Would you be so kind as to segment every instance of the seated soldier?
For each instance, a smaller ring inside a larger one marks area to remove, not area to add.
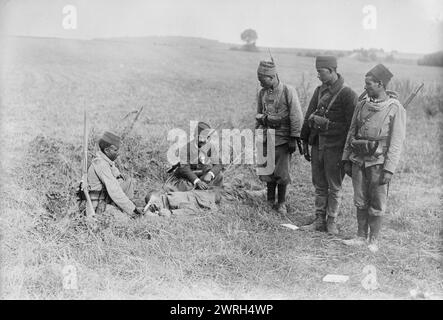
[[[171,174],[166,181],[164,188],[167,191],[187,191],[195,189],[206,190],[212,186],[219,187],[223,186],[222,164],[218,157],[218,152],[212,147],[210,140],[211,129],[209,125],[203,122],[199,122],[197,128],[197,140],[190,141],[180,152],[180,162],[173,166],[171,170]]]
[[[132,180],[122,174],[116,166],[114,162],[118,156],[118,152],[120,147],[121,141],[120,137],[111,132],[104,132],[103,136],[99,139],[98,143],[99,149],[88,170],[88,180],[89,192],[94,210],[98,216],[106,210],[110,208],[117,208],[131,217],[142,214],[142,210],[138,209],[131,199],[134,197],[134,193]]]

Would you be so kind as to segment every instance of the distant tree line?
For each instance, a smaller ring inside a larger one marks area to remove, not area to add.
[[[240,47],[231,47],[230,50],[245,51],[256,52],[260,50],[256,47],[256,42],[258,38],[258,36],[257,32],[253,29],[245,29],[240,35],[241,40],[246,43]]]
[[[330,50],[301,50],[297,52],[298,57],[299,56],[311,57],[315,57],[323,55],[333,55],[339,58],[348,55],[348,52],[339,50],[334,51]]]
[[[443,67],[443,51],[439,51],[434,53],[428,54],[424,56],[420,59],[417,61],[418,65],[422,65],[433,66]]]

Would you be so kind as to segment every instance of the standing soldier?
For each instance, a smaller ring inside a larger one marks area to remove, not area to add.
[[[344,176],[341,164],[342,154],[347,134],[358,97],[352,89],[344,85],[344,79],[337,71],[337,59],[333,56],[318,56],[315,61],[319,80],[323,83],[316,88],[309,104],[305,117],[301,134],[304,155],[307,161],[311,161],[312,175],[312,181],[315,188],[315,209],[316,218],[312,224],[301,227],[305,230],[326,231],[332,234],[338,234],[336,222],[341,194],[342,183]],[[309,145],[311,145],[312,158],[309,150]]]
[[[358,229],[356,238],[343,241],[349,245],[365,245],[369,232],[369,249],[373,252],[379,251],[377,240],[381,227],[382,217],[386,208],[388,186],[399,160],[402,147],[405,138],[406,122],[406,112],[394,92],[386,91],[386,87],[393,75],[384,65],[378,64],[367,73],[365,79],[365,87],[368,97],[358,103],[347,138],[343,156],[345,173],[352,177],[354,192],[354,203],[357,209],[357,217]]]
[[[279,213],[283,215],[287,213],[286,202],[286,194],[287,186],[291,181],[289,170],[290,155],[296,150],[296,142],[300,143],[300,134],[303,117],[301,107],[297,93],[295,89],[282,83],[278,78],[275,63],[267,61],[261,61],[258,66],[257,75],[262,88],[258,93],[256,123],[256,128],[269,129],[275,129],[275,168],[272,174],[268,175],[260,175],[260,180],[267,183],[267,200]],[[278,191],[278,201],[275,206],[276,194],[276,188]]]
[[[89,192],[94,209],[97,215],[99,215],[109,208],[117,208],[131,217],[142,215],[142,210],[136,207],[132,200],[134,193],[132,180],[122,174],[113,162],[117,159],[121,141],[120,137],[111,132],[104,132],[103,136],[99,139],[98,143],[99,149],[88,170],[88,178]]]

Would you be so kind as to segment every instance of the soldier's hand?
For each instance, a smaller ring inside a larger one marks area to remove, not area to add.
[[[304,142],[303,145],[303,154],[306,160],[309,162],[311,161],[311,157],[309,151],[309,146],[307,142]]]
[[[137,216],[142,216],[143,214],[143,210],[139,208],[135,207],[134,211],[132,212]]]
[[[202,181],[206,183],[208,183],[212,180],[212,176],[209,172],[207,173],[202,177]]]
[[[257,114],[256,116],[256,120],[257,120],[259,124],[264,125],[266,125],[266,120],[267,116],[264,114]]]
[[[288,150],[290,154],[294,153],[296,150],[296,139],[295,137],[291,137],[288,144]]]
[[[380,185],[388,184],[390,182],[393,175],[393,173],[384,170],[381,175],[380,180]]]
[[[343,165],[343,169],[346,175],[349,175],[347,176],[352,177],[352,163],[349,161],[344,161]]]
[[[208,185],[204,182],[200,180],[201,181],[197,181],[196,184],[196,189],[205,190],[209,189],[208,188]]]

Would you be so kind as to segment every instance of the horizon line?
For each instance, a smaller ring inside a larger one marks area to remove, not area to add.
[[[0,38],[3,37],[36,38],[45,39],[58,39],[65,40],[88,41],[101,40],[124,39],[132,39],[155,38],[176,38],[199,39],[208,41],[217,42],[221,44],[232,45],[237,45],[241,46],[243,44],[239,43],[223,42],[219,40],[209,38],[192,36],[172,35],[157,35],[135,36],[121,36],[99,37],[73,37],[51,36],[30,35],[14,34],[0,34]],[[341,49],[319,48],[293,47],[269,46],[257,46],[257,48],[269,49],[267,48],[276,49],[308,50],[334,51],[343,52],[352,52],[356,50],[362,49],[369,50],[373,49],[376,50],[382,50],[385,52],[390,53],[395,52],[404,54],[421,55],[421,56],[434,53],[442,51],[436,51],[424,53],[410,52],[401,51],[397,50],[386,50],[383,48],[367,48],[363,47],[351,49]]]

